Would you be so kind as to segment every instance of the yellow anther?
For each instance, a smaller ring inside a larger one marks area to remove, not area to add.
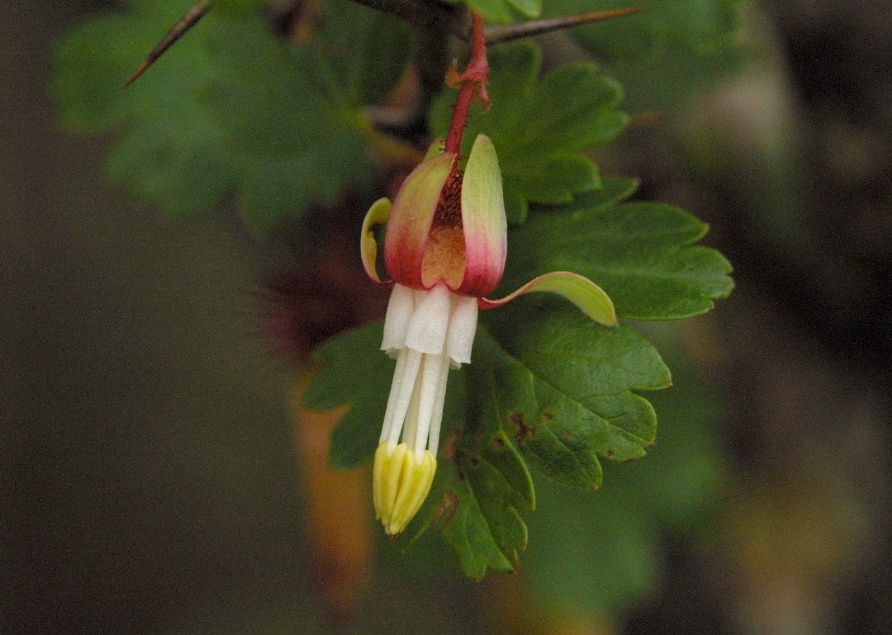
[[[419,462],[415,454],[405,443],[398,444],[392,452],[388,452],[388,444],[385,440],[379,446],[375,455],[373,473],[373,499],[376,513],[376,517],[380,519],[388,535],[397,535],[401,533],[416,514],[429,493],[436,470],[436,459],[430,451],[425,450]]]

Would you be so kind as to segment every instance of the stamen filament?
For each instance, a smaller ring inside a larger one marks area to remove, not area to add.
[[[403,375],[405,371],[406,360],[408,356],[408,349],[401,349],[398,354],[397,359],[396,366],[388,399],[387,406],[380,436],[379,443],[389,439],[394,422],[394,412],[396,405],[396,397],[402,382]]]
[[[442,355],[439,359],[440,366],[434,398],[433,411],[433,416],[431,420],[428,436],[428,449],[435,457],[438,450],[440,430],[443,414],[450,362],[448,355]]]
[[[439,355],[425,355],[420,385],[420,399],[417,429],[414,430],[413,440],[407,442],[414,450],[419,459],[428,442],[428,436],[435,409],[437,392],[443,370],[441,360],[446,357],[443,353]]]
[[[397,392],[397,398],[393,413],[393,420],[388,438],[388,444],[397,444],[411,401],[423,354],[413,349],[405,349],[407,357],[406,365],[399,378],[395,375],[394,381],[399,381]]]
[[[418,377],[416,377],[415,384],[403,428],[402,443],[406,445],[410,448],[413,448],[419,424],[419,414],[420,394],[419,385],[424,362],[426,356],[422,354],[421,367]]]

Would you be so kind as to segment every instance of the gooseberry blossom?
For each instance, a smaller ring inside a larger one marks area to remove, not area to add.
[[[373,468],[373,497],[376,514],[389,536],[401,533],[421,507],[430,490],[436,470],[436,460],[449,370],[471,362],[471,351],[476,330],[478,310],[497,307],[526,292],[549,291],[564,296],[594,320],[611,326],[617,321],[611,300],[597,285],[575,273],[555,272],[538,277],[501,300],[491,300],[484,297],[496,289],[503,275],[507,249],[507,231],[501,175],[494,145],[483,133],[476,138],[464,170],[460,170],[459,154],[434,150],[404,181],[392,205],[388,199],[377,200],[366,215],[361,240],[362,259],[367,273],[375,283],[393,285],[384,325],[382,349],[397,361]],[[391,281],[382,282],[376,270],[377,246],[372,227],[387,222],[382,261]]]

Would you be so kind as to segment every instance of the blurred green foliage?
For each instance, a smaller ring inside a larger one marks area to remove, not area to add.
[[[379,101],[401,76],[409,52],[407,28],[398,20],[344,0],[328,1],[322,27],[308,44],[296,45],[275,39],[259,12],[210,13],[131,87],[122,92],[121,83],[184,10],[181,1],[132,1],[132,11],[98,17],[67,36],[59,46],[54,89],[61,106],[62,122],[72,129],[85,132],[118,131],[123,135],[110,156],[110,174],[139,196],[179,214],[204,211],[235,195],[246,223],[256,230],[267,230],[284,217],[304,215],[311,206],[335,202],[347,186],[368,186],[375,179],[363,134],[368,128],[362,114],[362,106]]]
[[[702,535],[715,530],[708,520],[728,481],[727,467],[723,464],[719,437],[714,424],[721,416],[719,401],[712,388],[687,361],[676,331],[663,327],[658,341],[668,353],[667,360],[673,368],[673,389],[647,395],[660,415],[660,435],[645,460],[627,464],[607,464],[605,485],[595,496],[580,490],[560,488],[541,478],[535,483],[540,492],[538,509],[528,517],[531,547],[524,563],[530,581],[545,604],[557,612],[613,615],[652,593],[667,565],[662,543],[664,534]]]
[[[493,105],[485,112],[475,109],[469,120],[464,139],[464,153],[468,156],[472,142],[480,132],[487,134],[497,148],[502,172],[508,222],[521,223],[526,220],[530,202],[548,204],[568,203],[577,194],[600,188],[600,178],[592,160],[581,153],[613,140],[625,127],[628,117],[616,108],[622,99],[622,89],[615,81],[600,73],[590,64],[564,65],[540,80],[541,54],[538,48],[527,43],[495,47],[489,57],[492,70],[488,90]],[[432,107],[431,128],[443,137],[448,126],[453,100],[453,95],[446,91]]]
[[[463,0],[469,7],[483,16],[488,23],[505,24],[512,22],[518,14],[527,18],[536,18],[542,13],[542,0]],[[458,0],[448,0],[456,4]]]
[[[527,462],[555,481],[593,490],[602,484],[602,457],[624,461],[642,456],[656,437],[656,416],[651,404],[636,392],[669,386],[670,372],[651,343],[627,326],[609,328],[588,322],[561,303],[527,298],[485,316],[473,363],[451,379],[443,436],[456,435],[451,458],[442,462],[430,498],[404,538],[408,543],[430,526],[439,526],[467,576],[517,569],[529,532],[538,547],[530,561],[531,580],[557,603],[581,602],[603,612],[629,601],[651,587],[659,565],[656,544],[659,526],[683,526],[712,490],[719,470],[704,422],[710,412],[705,399],[666,404],[667,415],[690,422],[668,444],[663,460],[645,460],[646,470],[617,465],[602,494],[558,488],[532,477]],[[321,25],[308,42],[297,44],[275,38],[253,0],[227,0],[201,22],[128,91],[119,86],[186,7],[176,0],[129,0],[128,11],[99,16],[68,35],[58,48],[54,86],[63,122],[74,131],[119,133],[108,164],[112,176],[140,197],[178,214],[199,213],[235,197],[245,222],[258,232],[336,201],[347,188],[371,189],[378,181],[369,153],[370,120],[365,107],[380,103],[403,75],[410,54],[409,29],[397,20],[344,0],[326,0]],[[618,109],[624,89],[592,64],[565,65],[540,78],[541,56],[536,46],[516,43],[491,50],[491,110],[471,116],[466,144],[482,130],[493,138],[502,164],[508,215],[513,224],[504,286],[515,286],[553,269],[576,271],[605,286],[622,318],[676,319],[702,313],[731,291],[730,266],[718,252],[695,245],[707,228],[681,209],[654,203],[622,203],[636,189],[633,179],[602,178],[587,152],[619,135],[628,118]],[[646,0],[644,13],[571,31],[585,51],[638,79],[630,94],[677,96],[706,77],[712,79],[734,64],[722,55],[738,29],[739,0]],[[323,367],[305,397],[310,408],[351,407],[333,436],[331,462],[342,467],[356,466],[374,453],[393,369],[379,349],[380,325],[371,325],[334,338],[316,353]],[[468,0],[493,23],[539,13],[536,0]],[[625,7],[628,3],[555,0],[545,5],[545,15]],[[445,129],[453,93],[445,92],[429,115],[435,133]],[[597,583],[583,583],[598,561]]]
[[[544,7],[544,16],[558,16],[581,13],[587,11],[639,7],[645,10],[641,13],[604,24],[595,23],[574,28],[570,31],[573,37],[597,58],[612,61],[623,59],[642,59],[656,54],[662,50],[715,50],[729,44],[740,27],[739,11],[745,0],[639,0],[632,2],[621,0],[601,0],[594,2],[587,0],[549,0]]]

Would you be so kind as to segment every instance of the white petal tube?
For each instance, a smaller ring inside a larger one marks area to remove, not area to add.
[[[438,450],[441,425],[445,401],[445,397],[448,381],[448,373],[450,362],[448,355],[439,356],[440,370],[433,409],[433,414],[430,426],[428,440],[428,449],[435,458]]]
[[[405,347],[427,354],[439,354],[443,352],[447,334],[454,295],[445,284],[437,284],[426,292],[416,304],[415,310],[409,322],[405,338]]]
[[[428,290],[414,290],[398,285],[394,285],[385,319],[382,349],[397,360],[373,471],[373,497],[376,513],[391,536],[401,533],[415,515],[429,492],[434,476],[450,366],[457,367],[470,361],[478,310],[477,298],[458,296],[441,283]]]
[[[415,309],[414,294],[413,290],[400,284],[395,284],[391,293],[385,318],[383,340],[380,348],[388,353],[391,357],[395,357],[397,352],[404,347],[409,322]]]
[[[388,456],[401,443],[406,444],[420,462],[426,447],[435,457],[438,446],[450,366],[457,368],[463,363],[469,363],[476,329],[478,309],[477,298],[456,295],[443,282],[427,290],[414,290],[398,285],[394,285],[385,321],[382,348],[398,358],[379,443],[386,442]]]
[[[444,381],[448,373],[448,365],[442,362],[447,357],[442,353],[438,355],[425,355],[418,386],[419,400],[417,426],[413,431],[412,439],[406,439],[406,443],[413,448],[419,461],[429,441],[429,433],[432,421],[437,415],[436,410],[439,386]],[[442,415],[442,403],[440,409]]]
[[[454,368],[458,368],[462,363],[471,363],[471,353],[476,330],[478,315],[478,308],[477,297],[456,296],[455,306],[450,319],[446,350]]]

